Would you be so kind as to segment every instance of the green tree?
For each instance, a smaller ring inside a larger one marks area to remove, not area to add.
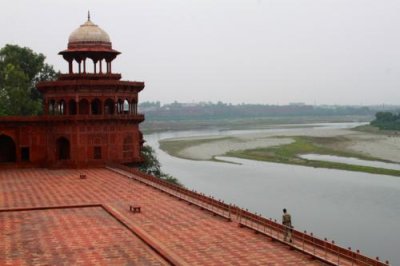
[[[145,173],[159,177],[161,174],[161,165],[156,156],[155,153],[154,149],[150,146],[148,145],[144,145],[141,150],[141,154],[144,161],[139,168],[139,170]]]
[[[376,116],[376,120],[383,122],[395,121],[397,118],[398,117],[394,114],[390,112],[379,112],[374,116]]]
[[[0,49],[0,115],[32,115],[39,114],[42,110],[42,99],[40,94],[35,87],[37,82],[48,80],[53,80],[57,78],[58,74],[53,68],[53,67],[45,63],[45,56],[34,52],[30,49],[26,47],[21,47],[17,45],[13,45],[7,44],[6,46]]]
[[[144,161],[139,168],[139,170],[143,172],[157,177],[167,181],[174,184],[181,186],[180,182],[174,177],[161,171],[161,165],[159,161],[156,156],[154,149],[150,146],[149,145],[145,145],[142,147],[141,154]]]
[[[390,112],[379,112],[375,115],[376,117],[377,118],[369,123],[373,126],[375,126],[379,128],[379,129],[388,130],[400,130],[400,112],[399,114],[395,114]]]

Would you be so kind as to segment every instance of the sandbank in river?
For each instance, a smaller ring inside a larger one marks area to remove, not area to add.
[[[197,160],[212,160],[219,156],[227,155],[236,156],[236,151],[243,151],[255,149],[263,149],[286,145],[295,142],[296,138],[303,137],[313,138],[323,140],[324,152],[326,154],[350,156],[363,159],[378,160],[389,162],[400,163],[400,136],[392,133],[385,134],[368,132],[359,130],[323,127],[314,127],[312,128],[285,128],[281,130],[250,132],[245,132],[225,135],[223,132],[217,136],[207,136],[169,139],[160,141],[162,149],[170,154],[170,155],[186,159]],[[275,160],[264,159],[271,162]]]

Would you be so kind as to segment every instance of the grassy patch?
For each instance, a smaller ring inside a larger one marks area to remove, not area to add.
[[[400,131],[394,130],[388,130],[380,129],[377,127],[370,125],[362,125],[364,126],[359,126],[352,129],[352,130],[357,131],[363,132],[380,135],[393,136],[398,136],[400,135]]]
[[[312,137],[298,136],[293,138],[294,142],[289,144],[265,148],[261,148],[250,150],[252,153],[256,153],[262,155],[266,155],[270,157],[287,160],[289,158],[293,158],[300,159],[297,155],[312,153],[328,155],[332,155],[348,157],[355,157],[370,160],[376,160],[373,158],[354,153],[348,152],[333,148],[333,146],[337,146],[338,143],[343,143],[349,140],[343,137]]]
[[[301,159],[298,155],[311,153],[315,154],[332,155],[346,157],[353,157],[368,160],[384,161],[383,160],[356,153],[348,152],[333,148],[338,143],[347,141],[342,137],[325,138],[305,137],[294,137],[295,142],[290,144],[272,147],[229,152],[225,155],[239,158],[255,160],[299,165],[322,168],[327,168],[371,173],[376,174],[382,174],[387,175],[400,176],[400,171],[373,167],[347,164],[332,162],[313,160]]]
[[[367,160],[390,162],[388,161],[354,152],[345,151],[343,148],[351,141],[344,136],[332,137],[322,137],[297,136],[289,138],[295,139],[293,143],[271,147],[234,151],[227,152],[224,156],[228,156],[246,159],[279,163],[292,164],[320,168],[338,169],[342,170],[355,171],[370,173],[396,176],[400,176],[400,171],[375,167],[363,166],[340,163],[305,159],[299,157],[299,155],[313,153],[311,154],[331,155],[345,157],[352,157]],[[224,140],[238,140],[233,137],[222,137],[220,138],[197,139],[179,140],[164,140],[160,141],[160,148],[172,156],[189,159],[181,154],[184,149],[195,146],[217,142]],[[211,161],[225,162],[212,157]]]

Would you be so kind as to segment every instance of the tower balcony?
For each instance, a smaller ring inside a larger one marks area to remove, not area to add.
[[[68,74],[62,74],[59,76],[59,80],[120,80],[121,78],[121,74],[115,73],[72,73]]]
[[[40,116],[46,121],[100,121],[111,121],[115,120],[124,121],[132,121],[138,123],[143,122],[144,120],[144,114],[109,114],[93,115],[84,114],[86,115],[78,114],[76,115],[48,115]]]
[[[137,123],[144,122],[144,114],[113,114],[93,115],[89,115],[85,114],[85,115],[78,114],[76,115],[49,115],[27,116],[6,116],[0,117],[0,123],[13,123],[42,122],[56,122],[75,121],[79,122],[80,121],[89,121],[87,122],[96,121],[131,121]]]

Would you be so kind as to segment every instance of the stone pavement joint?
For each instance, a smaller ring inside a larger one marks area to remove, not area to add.
[[[161,246],[153,239],[144,232],[137,228],[133,225],[129,225],[123,221],[130,221],[127,219],[117,211],[111,207],[106,205],[98,204],[87,204],[85,205],[74,205],[52,206],[46,206],[30,208],[18,208],[4,209],[0,209],[0,213],[3,212],[33,211],[44,210],[64,209],[79,208],[92,208],[96,207],[101,208],[105,211],[117,221],[129,230],[169,263],[172,265],[186,265],[178,258],[174,258],[172,254],[170,254],[165,250],[166,248]]]
[[[156,252],[163,258],[172,265],[186,265],[186,263],[182,261],[177,257],[163,245],[144,231],[139,228],[132,223],[129,222],[130,220],[122,214],[110,206],[105,205],[103,208],[112,216],[117,220],[123,225],[131,231],[144,242],[147,244]]]
[[[169,264],[157,255],[132,234],[128,234],[122,226],[102,208],[97,206],[80,208],[75,206],[71,208],[41,208],[26,210],[9,211],[0,213],[0,221],[2,232],[4,236],[0,246],[0,265],[94,265],[145,264],[166,265]]]

